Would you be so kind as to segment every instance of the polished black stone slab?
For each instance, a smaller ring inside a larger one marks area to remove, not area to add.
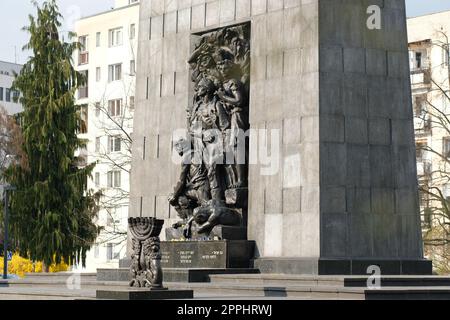
[[[169,242],[161,242],[161,251],[162,255],[161,264],[163,268],[185,268],[189,269],[202,268],[216,269],[239,268],[250,268],[254,253],[255,241],[235,240],[230,241],[226,240],[220,241],[191,241]]]
[[[193,290],[175,290],[161,289],[157,290],[147,289],[131,289],[115,290],[96,290],[96,299],[115,300],[158,300],[181,299],[193,299],[194,295]]]

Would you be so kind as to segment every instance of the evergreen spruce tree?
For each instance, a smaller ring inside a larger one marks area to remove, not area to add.
[[[30,35],[29,43],[24,47],[33,53],[14,82],[14,88],[21,92],[20,101],[25,109],[22,115],[23,152],[26,157],[26,165],[16,165],[10,168],[8,175],[9,182],[17,187],[11,201],[11,232],[20,254],[36,261],[43,261],[47,267],[52,263],[81,261],[85,264],[86,252],[92,245],[98,234],[98,229],[93,222],[97,212],[95,195],[86,190],[88,177],[92,174],[93,164],[81,168],[75,153],[77,149],[84,147],[85,141],[80,140],[77,135],[80,124],[80,108],[75,105],[74,95],[77,89],[85,80],[81,74],[74,70],[72,63],[73,52],[80,47],[80,43],[68,43],[61,39],[58,31],[62,19],[55,0],[48,0],[40,6],[34,1],[37,12],[37,17],[29,16],[30,25],[24,28]],[[76,35],[70,34],[69,39]]]

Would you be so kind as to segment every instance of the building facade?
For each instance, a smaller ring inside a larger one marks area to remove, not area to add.
[[[81,116],[82,120],[79,137],[88,141],[87,148],[78,152],[85,164],[96,163],[92,176],[88,183],[88,189],[98,193],[100,209],[97,222],[103,229],[95,245],[88,254],[86,269],[93,270],[103,267],[117,267],[119,259],[124,257],[126,250],[126,242],[129,189],[129,176],[131,168],[131,149],[133,120],[138,26],[139,16],[139,0],[117,0],[114,8],[109,11],[81,19],[76,24],[75,31],[82,48],[74,55],[75,68],[85,76],[86,84],[77,91],[77,104],[81,106]]]
[[[8,62],[0,61],[0,108],[0,112],[3,112],[3,108],[9,116],[14,115],[22,111],[22,107],[20,103],[14,101],[14,97],[18,97],[19,93],[11,89],[13,83],[15,78],[14,74],[19,73],[22,67],[21,65]],[[5,153],[5,151],[0,148],[0,201],[3,196],[3,185],[2,170],[8,166],[9,162],[9,157]]]
[[[18,102],[14,102],[14,97],[18,95],[18,93],[11,89],[13,82],[15,78],[13,73],[19,73],[22,67],[21,65],[7,62],[0,61],[0,106],[4,107],[10,115],[18,113],[22,111],[22,107]]]
[[[433,237],[434,227],[448,217],[445,203],[450,197],[450,122],[448,117],[450,113],[450,66],[449,62],[450,36],[450,11],[432,14],[408,19],[408,30],[410,63],[412,96],[415,119],[415,127],[417,163],[419,182],[421,187],[420,198],[420,203],[424,233]],[[432,246],[428,246],[429,252],[438,263],[441,255],[434,255]]]

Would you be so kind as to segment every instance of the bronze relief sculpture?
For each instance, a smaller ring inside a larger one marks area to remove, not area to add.
[[[177,211],[181,221],[172,226],[177,229],[183,228],[183,238],[192,239],[194,229],[198,235],[208,236],[216,226],[244,226],[247,207],[248,145],[249,109],[250,67],[250,25],[240,25],[221,29],[201,35],[188,62],[192,70],[193,96],[192,105],[187,108],[187,136],[175,142],[175,150],[182,158],[182,168],[179,181],[173,193],[169,198],[169,202]]]

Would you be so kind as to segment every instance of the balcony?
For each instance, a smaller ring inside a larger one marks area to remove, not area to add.
[[[414,120],[415,135],[426,135],[431,133],[432,126],[432,122],[431,117],[423,118],[419,117],[415,117]]]
[[[89,63],[89,52],[82,52],[79,54],[79,58],[78,65],[84,65]]]
[[[75,165],[80,168],[87,166],[88,162],[88,153],[87,149],[83,147],[84,148],[77,149],[75,153]]]
[[[423,68],[419,69],[411,70],[411,84],[413,89],[417,89],[427,87],[431,87],[432,82],[431,81],[431,69],[429,68]]]
[[[89,94],[89,91],[87,86],[83,87],[80,87],[78,90],[78,99],[81,99],[88,98]]]
[[[418,159],[417,164],[417,173],[419,177],[420,178],[425,179],[431,177],[432,171],[432,163],[429,161],[422,161]]]

